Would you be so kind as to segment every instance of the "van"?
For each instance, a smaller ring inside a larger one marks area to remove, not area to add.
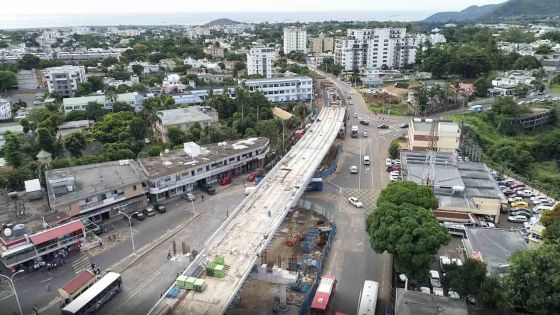
[[[365,155],[363,159],[364,161],[364,165],[370,165],[370,157],[366,155],[366,157]]]
[[[256,189],[256,187],[246,187],[245,190],[245,194],[248,195]]]
[[[512,208],[529,208],[529,206],[527,202],[521,201],[515,201],[510,204]]]
[[[147,208],[143,210],[144,215],[150,217],[155,215],[156,214],[154,208],[152,207],[147,207]]]

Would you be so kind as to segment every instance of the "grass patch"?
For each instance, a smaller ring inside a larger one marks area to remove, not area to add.
[[[550,92],[552,92],[554,94],[560,94],[560,84],[554,84],[550,86]]]
[[[373,112],[397,116],[408,116],[412,115],[412,111],[409,109],[407,105],[403,104],[389,104],[384,106],[383,104],[375,103],[368,103],[368,108]]]

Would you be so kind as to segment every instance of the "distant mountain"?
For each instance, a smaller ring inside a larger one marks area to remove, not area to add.
[[[227,25],[236,25],[241,24],[243,23],[239,22],[229,19],[225,18],[221,18],[212,21],[204,25],[204,26],[208,26]]]
[[[464,22],[469,21],[476,20],[485,16],[493,12],[500,5],[492,4],[494,5],[475,6],[477,5],[471,6],[461,11],[457,12],[440,12],[433,15],[425,19],[424,22],[435,23],[458,22]]]
[[[480,6],[471,6],[459,12],[441,12],[433,15],[424,20],[424,22],[438,23],[455,22],[484,21],[497,21],[515,19],[524,19],[528,20],[560,15],[560,0],[510,0],[500,4]]]

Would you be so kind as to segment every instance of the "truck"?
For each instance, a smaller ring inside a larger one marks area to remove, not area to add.
[[[354,125],[353,124],[351,131],[351,136],[352,138],[356,138],[358,137],[358,133],[359,131],[358,126]]]
[[[305,190],[307,192],[318,191],[322,191],[323,189],[323,179],[321,178],[312,178]]]

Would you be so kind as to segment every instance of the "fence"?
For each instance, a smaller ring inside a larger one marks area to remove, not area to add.
[[[316,178],[323,178],[323,179],[333,174],[337,169],[337,164],[342,152],[342,146],[338,144],[337,149],[337,153],[335,158],[333,162],[327,168],[320,171],[316,172],[313,177]]]

